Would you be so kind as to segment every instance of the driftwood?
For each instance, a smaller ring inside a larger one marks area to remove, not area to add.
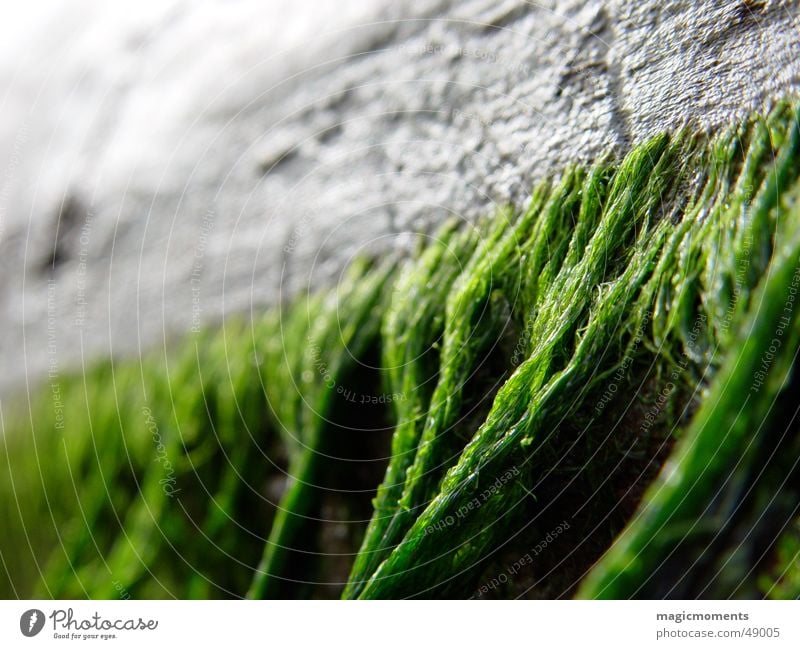
[[[8,91],[0,110],[0,261],[0,324],[2,331],[0,389],[23,388],[24,380],[79,367],[80,359],[133,353],[234,311],[276,302],[308,284],[330,284],[356,251],[407,246],[410,232],[429,232],[449,215],[471,220],[504,202],[523,206],[534,180],[574,162],[592,162],[608,150],[621,154],[650,135],[691,121],[703,127],[716,127],[798,88],[798,6],[782,2],[552,2],[474,0],[470,2],[364,3],[353,0],[320,6],[165,2],[157,10],[131,8],[122,16],[96,1],[43,17],[7,21],[0,75]]]

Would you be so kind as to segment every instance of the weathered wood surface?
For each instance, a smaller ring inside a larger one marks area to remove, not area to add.
[[[797,89],[800,76],[800,11],[796,2],[578,1],[359,2],[176,2],[132,3],[124,13],[114,3],[86,0],[53,11],[28,9],[2,26],[0,69],[0,328],[0,387],[5,392],[96,358],[135,353],[230,312],[261,308],[311,284],[335,282],[343,265],[358,251],[400,248],[450,215],[470,220],[505,203],[523,204],[533,181],[576,161],[589,161],[607,152],[621,152],[654,133],[690,122],[710,129]]]

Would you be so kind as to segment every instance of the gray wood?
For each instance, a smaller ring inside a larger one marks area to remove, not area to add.
[[[797,2],[629,1],[498,2],[494,0],[399,3],[388,0],[320,2],[163,2],[132,4],[123,12],[114,3],[86,0],[4,22],[0,44],[0,166],[0,363],[0,390],[17,390],[51,372],[51,380],[94,359],[136,353],[229,313],[262,308],[312,285],[335,283],[344,264],[360,251],[404,250],[419,232],[430,233],[448,214],[470,221],[506,203],[523,205],[534,181],[573,162],[589,162],[606,153],[620,154],[654,133],[688,123],[710,130],[797,89],[800,70]]]

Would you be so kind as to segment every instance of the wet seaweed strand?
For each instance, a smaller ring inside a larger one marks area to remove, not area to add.
[[[392,456],[344,596],[369,598],[469,594],[487,558],[509,542],[525,504],[554,469],[551,448],[561,439],[563,422],[596,423],[592,404],[613,373],[647,367],[658,391],[667,390],[663,410],[674,414],[675,449],[627,528],[580,586],[580,597],[682,596],[777,593],[796,573],[769,563],[773,547],[764,539],[783,530],[796,515],[795,458],[800,440],[787,394],[799,341],[795,284],[800,251],[800,212],[797,207],[800,146],[797,110],[787,101],[766,117],[749,119],[711,141],[684,133],[653,138],[621,160],[568,170],[559,183],[538,185],[528,209],[518,216],[510,209],[469,228],[449,223],[414,258],[403,264],[358,262],[337,289],[303,297],[254,321],[203,332],[169,356],[103,365],[80,376],[58,378],[59,408],[53,408],[53,386],[20,410],[1,404],[3,432],[0,516],[6,531],[0,549],[7,579],[2,592],[62,597],[281,596],[294,577],[290,560],[300,538],[318,528],[319,474],[337,430],[330,420],[337,385],[345,385],[369,347],[380,344],[386,391],[405,396],[394,402]],[[279,502],[251,513],[252,525],[238,525],[235,512],[251,500],[262,501],[263,480],[282,471],[261,449],[271,439],[281,439],[291,477]],[[505,358],[507,375],[485,415],[475,409],[472,383],[487,354]],[[778,560],[790,560],[793,536],[785,531]],[[503,347],[508,336],[516,337],[513,354]]]
[[[627,157],[612,182],[602,219],[577,269],[564,266],[554,282],[551,307],[544,298],[533,315],[532,354],[499,393],[489,417],[441,484],[438,492],[358,595],[365,597],[393,597],[431,594],[461,573],[473,570],[487,552],[501,543],[505,527],[497,522],[516,505],[521,493],[513,485],[476,509],[471,509],[483,475],[496,476],[519,464],[535,465],[535,456],[521,456],[518,448],[540,443],[549,423],[567,416],[579,400],[567,395],[587,394],[604,352],[621,334],[618,325],[625,317],[641,323],[652,310],[654,351],[672,362],[668,370],[681,377],[690,360],[695,374],[709,380],[716,368],[703,365],[727,357],[731,329],[741,337],[752,336],[752,328],[742,330],[754,281],[769,273],[777,206],[791,197],[797,174],[797,117],[791,109],[781,105],[767,121],[758,120],[722,137],[708,155],[693,155],[676,145],[674,151],[660,155],[666,140],[658,139]],[[627,268],[616,280],[586,270],[592,259],[603,259],[602,271],[606,273],[616,253],[613,244],[625,240],[618,228],[639,222],[654,210],[653,200],[669,200],[670,173],[687,174],[672,163],[686,160],[691,171],[705,171],[709,178],[677,227],[665,220],[655,227],[643,226],[635,244],[616,249],[632,250]],[[574,353],[565,367],[552,369],[550,351],[570,329],[569,311],[588,304],[592,304],[588,323],[582,323]],[[722,315],[719,301],[709,295],[722,284],[729,308]],[[577,289],[583,286],[604,291],[594,303]],[[657,551],[639,566],[643,574],[657,562]],[[787,233],[798,230],[797,215],[789,211]],[[785,293],[789,279],[785,274],[771,280]],[[779,151],[775,165],[764,165],[768,151]],[[796,343],[788,337],[786,362],[791,362]],[[765,414],[755,407],[748,415],[752,424]],[[784,383],[779,377],[767,394],[779,393]],[[639,540],[657,532],[642,525]],[[611,580],[622,568],[617,564],[605,573]],[[700,335],[697,324],[710,326],[705,339]],[[715,487],[719,475],[705,483],[707,491]],[[733,455],[740,450],[741,440],[728,448]],[[719,428],[705,426],[708,435],[719,434]],[[744,136],[749,147],[741,163]],[[746,275],[740,272],[744,258],[749,266]],[[459,526],[440,524],[460,518]],[[592,242],[603,252],[593,256]],[[771,372],[787,371],[776,363]],[[625,591],[616,590],[610,596],[621,596]],[[699,426],[696,419],[689,433]]]

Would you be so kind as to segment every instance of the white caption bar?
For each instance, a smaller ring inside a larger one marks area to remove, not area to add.
[[[250,602],[222,602],[140,601],[0,601],[0,647],[91,646],[151,648],[160,647],[212,646],[307,647],[338,647],[379,649],[445,647],[518,647],[565,646],[620,647],[699,646],[732,647],[800,647],[800,603],[751,601],[699,602],[690,601],[575,602],[477,602],[427,601],[401,602]]]

